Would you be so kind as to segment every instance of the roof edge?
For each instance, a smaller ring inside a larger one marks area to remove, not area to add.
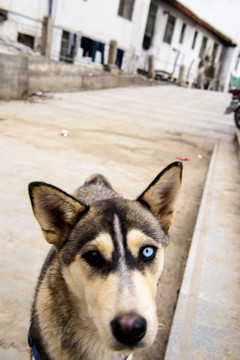
[[[236,45],[231,38],[227,36],[214,27],[204,20],[202,19],[193,12],[188,8],[177,0],[162,0],[165,2],[170,4],[174,7],[179,10],[187,16],[213,34],[221,41],[225,44],[224,45],[235,47]]]

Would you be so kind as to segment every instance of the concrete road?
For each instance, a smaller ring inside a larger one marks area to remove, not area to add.
[[[17,359],[22,360],[27,358],[26,336],[29,324],[29,316],[34,287],[41,265],[49,247],[44,241],[32,213],[27,193],[27,186],[30,181],[39,180],[51,183],[71,193],[89,174],[99,172],[107,176],[118,191],[129,197],[134,198],[140,193],[165,165],[176,160],[176,156],[190,156],[191,160],[184,163],[184,173],[182,190],[175,222],[171,231],[171,243],[167,251],[166,266],[161,285],[165,295],[160,296],[160,312],[167,326],[162,332],[158,353],[164,354],[164,344],[168,335],[166,328],[170,325],[192,235],[212,150],[218,138],[231,143],[236,129],[232,116],[222,114],[230,99],[228,94],[185,89],[171,86],[157,86],[159,87],[125,88],[75,93],[55,94],[43,100],[30,101],[0,102],[1,178],[0,253],[0,360]],[[61,129],[68,129],[68,137],[61,136]]]

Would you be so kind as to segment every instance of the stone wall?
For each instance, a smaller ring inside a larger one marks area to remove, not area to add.
[[[29,92],[31,93],[40,90],[44,92],[61,91],[78,91],[82,89],[92,89],[106,87],[111,87],[111,76],[101,70],[60,62],[51,61],[42,57],[34,58],[29,62]]]
[[[11,99],[22,99],[29,95],[38,91],[47,92],[55,92],[89,90],[102,89],[122,86],[123,87],[135,85],[151,85],[154,83],[142,77],[133,75],[129,75],[121,73],[113,74],[103,70],[84,66],[69,64],[62,62],[51,61],[44,57],[21,56],[2,54],[0,52],[0,99],[8,100]]]
[[[0,99],[8,100],[13,99],[20,99],[26,97],[28,92],[28,59],[26,56],[10,55],[2,53],[0,55]]]

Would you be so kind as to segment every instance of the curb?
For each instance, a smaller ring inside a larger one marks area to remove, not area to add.
[[[183,359],[190,359],[191,343],[191,337],[194,325],[194,321],[199,293],[200,279],[199,273],[201,272],[205,243],[202,239],[202,229],[204,221],[205,210],[208,205],[209,189],[209,185],[213,175],[215,163],[219,147],[220,139],[218,139],[215,145],[211,158],[206,180],[201,201],[197,219],[195,226],[187,261],[176,307],[165,355],[164,360]]]

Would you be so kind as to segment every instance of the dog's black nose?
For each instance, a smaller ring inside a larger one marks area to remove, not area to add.
[[[133,312],[127,312],[129,313],[124,313],[116,317],[111,321],[111,325],[112,331],[116,339],[123,344],[130,346],[132,346],[138,343],[144,336],[146,332],[146,321],[144,318]]]

